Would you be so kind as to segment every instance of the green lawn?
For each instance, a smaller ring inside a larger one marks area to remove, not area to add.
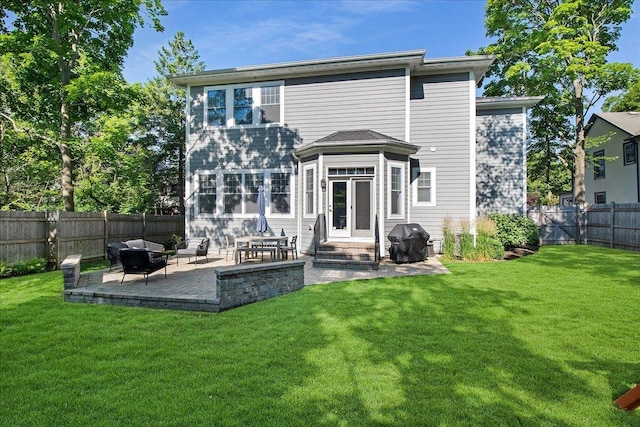
[[[63,303],[61,272],[0,280],[0,426],[222,425],[229,426],[485,425],[490,426],[640,426],[640,411],[629,413],[616,409],[612,401],[640,381],[640,254],[582,246],[544,247],[539,253],[516,261],[489,263],[448,263],[452,274],[314,285],[295,293],[217,314]]]

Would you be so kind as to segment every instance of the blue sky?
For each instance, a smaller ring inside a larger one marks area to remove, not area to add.
[[[430,0],[298,1],[277,0],[273,1],[162,0],[169,15],[161,19],[166,31],[158,33],[149,28],[138,29],[135,35],[135,43],[124,64],[124,76],[128,82],[144,82],[156,76],[154,64],[160,48],[167,45],[177,31],[183,31],[187,38],[191,39],[208,69],[213,69],[353,55],[419,49],[427,49],[426,58],[461,56],[469,49],[474,50],[489,43],[483,26],[485,0]],[[610,55],[610,61],[633,62],[640,69],[640,3],[635,1],[633,17],[625,24],[618,46],[620,50]]]

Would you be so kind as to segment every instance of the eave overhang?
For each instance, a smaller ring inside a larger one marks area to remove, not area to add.
[[[398,52],[342,57],[251,66],[240,67],[166,76],[175,85],[185,87],[189,85],[208,85],[227,84],[237,82],[265,81],[273,79],[279,79],[365,71],[380,69],[392,69],[409,67],[413,69],[423,63],[426,50],[413,50]]]
[[[534,106],[544,99],[544,96],[535,96],[527,97],[524,96],[520,97],[484,97],[476,98],[476,110],[487,110],[501,108],[521,108],[523,107],[530,108]]]
[[[391,139],[385,140],[376,140],[362,141],[364,140],[321,142],[315,141],[311,143],[303,145],[294,150],[293,154],[295,158],[300,159],[312,156],[320,153],[327,154],[366,153],[364,152],[386,152],[404,155],[411,155],[416,153],[420,148],[419,146],[405,142]]]
[[[412,75],[425,75],[440,74],[462,72],[473,72],[477,84],[495,60],[495,56],[491,55],[478,55],[476,56],[468,56],[444,58],[430,59],[424,60],[422,64],[412,71]]]

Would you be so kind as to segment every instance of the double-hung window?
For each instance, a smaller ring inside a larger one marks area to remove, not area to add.
[[[388,218],[404,218],[404,184],[405,164],[403,163],[389,162],[387,170],[387,183],[388,191],[387,195],[388,199]]]
[[[315,189],[315,183],[316,165],[308,165],[304,167],[303,180],[303,194],[304,192],[303,207],[304,217],[314,218],[315,214],[315,200],[316,196]]]
[[[208,214],[216,212],[216,205],[217,201],[216,196],[217,195],[216,174],[203,174],[199,175],[198,198],[198,214]]]
[[[238,85],[214,87],[205,87],[204,92],[206,100],[205,111],[206,125],[211,127],[260,126],[283,123],[282,111],[283,111],[281,103],[284,87],[282,82],[269,82],[267,83]]]
[[[291,213],[291,174],[287,172],[279,172],[275,173],[271,173],[270,186],[271,213],[286,214]]]
[[[414,206],[436,206],[436,168],[417,167],[412,169],[412,198]]]
[[[605,165],[604,150],[599,150],[601,151],[594,152],[594,179],[600,179],[605,178]]]
[[[628,142],[623,145],[623,151],[624,159],[623,164],[628,165],[637,163],[638,151],[638,146],[636,142]]]
[[[242,181],[243,175],[236,173],[223,173],[223,205],[225,214],[238,214],[242,213]]]

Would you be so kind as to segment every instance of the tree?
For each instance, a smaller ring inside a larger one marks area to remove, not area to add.
[[[81,135],[76,131],[77,123],[92,120],[88,114],[70,94],[70,89],[74,84],[89,87],[105,81],[105,72],[115,78],[119,77],[125,53],[133,45],[133,34],[136,28],[144,25],[143,7],[156,30],[163,31],[158,18],[166,13],[159,0],[84,0],[80,2],[72,0],[49,1],[37,0],[26,2],[22,0],[6,0],[0,14],[4,35],[0,53],[13,56],[13,64],[18,67],[24,93],[38,98],[26,111],[11,107],[8,117],[23,118],[31,123],[32,128],[43,140],[53,141],[59,150],[62,164],[60,184],[65,211],[75,211],[73,146]],[[10,16],[12,21],[5,25]]]
[[[173,74],[180,74],[201,71],[205,68],[204,63],[199,60],[199,54],[190,40],[184,38],[184,32],[178,32],[169,43],[168,47],[161,47],[158,58],[154,63],[159,76],[148,82],[144,89],[144,97],[139,114],[142,127],[142,134],[157,155],[157,171],[156,175],[160,181],[156,186],[166,194],[173,187],[177,188],[179,204],[178,211],[184,215],[184,195],[185,133],[186,119],[184,109],[185,90],[170,83],[165,76]]]
[[[553,103],[545,103],[542,107],[557,109],[559,117],[572,118],[573,154],[574,203],[581,204],[585,203],[585,137],[584,133],[585,117],[590,107],[607,94],[623,88],[628,81],[633,68],[631,64],[607,63],[607,55],[616,48],[616,42],[620,34],[620,24],[630,19],[632,0],[488,0],[485,23],[488,36],[497,38],[495,43],[480,49],[478,53],[498,55],[487,76],[496,78],[487,84],[485,92],[496,95],[550,95]],[[555,120],[560,125],[554,132],[554,137],[560,137],[567,125]],[[535,135],[544,141],[545,135]]]
[[[624,90],[621,94],[607,98],[603,104],[602,111],[611,112],[640,112],[640,69],[636,69],[634,75],[633,81],[629,83],[628,87]]]

